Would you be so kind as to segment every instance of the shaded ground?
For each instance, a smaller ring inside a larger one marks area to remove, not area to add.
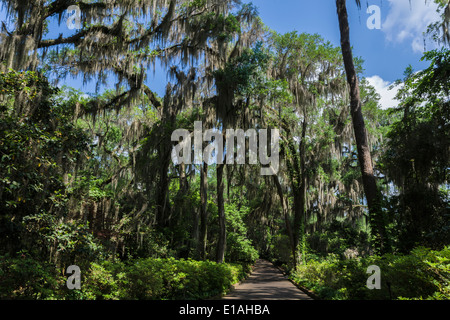
[[[223,299],[248,300],[313,300],[309,296],[300,290],[286,278],[284,277],[282,273],[269,262],[265,260],[258,260],[255,265],[252,275],[245,281],[237,286],[230,294],[226,295]]]

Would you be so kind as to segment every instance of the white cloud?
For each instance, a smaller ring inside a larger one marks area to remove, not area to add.
[[[400,43],[407,41],[411,41],[411,47],[414,52],[424,52],[424,38],[423,34],[427,29],[428,25],[439,20],[440,20],[440,14],[436,11],[438,7],[432,0],[388,0],[389,4],[389,11],[383,24],[381,29],[385,32],[386,38],[389,42]]]
[[[396,107],[399,101],[395,100],[395,96],[398,90],[396,87],[390,90],[389,87],[393,84],[384,80],[378,75],[373,75],[375,76],[367,77],[366,79],[370,85],[374,87],[377,93],[380,95],[380,99],[379,103],[382,109],[387,109],[392,107]]]

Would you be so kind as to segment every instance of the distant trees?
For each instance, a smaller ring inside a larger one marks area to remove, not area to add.
[[[286,90],[292,98],[291,102],[279,104],[274,122],[282,129],[282,154],[286,167],[286,176],[293,201],[293,217],[292,226],[287,216],[286,220],[286,227],[290,238],[295,264],[304,262],[306,239],[307,212],[309,208],[307,194],[315,177],[315,170],[322,159],[322,154],[316,151],[314,144],[319,133],[318,123],[321,119],[320,111],[329,108],[339,108],[343,106],[334,104],[339,98],[343,98],[346,87],[342,77],[343,69],[339,59],[339,51],[317,35],[291,33],[281,35],[274,33],[271,38],[271,48],[274,54],[272,69],[273,78],[278,81],[286,83]],[[286,178],[276,177],[277,190],[282,204],[284,200],[280,181]],[[336,156],[331,150],[327,149],[327,156]],[[283,211],[288,210],[283,203]],[[325,200],[318,198],[319,202]]]

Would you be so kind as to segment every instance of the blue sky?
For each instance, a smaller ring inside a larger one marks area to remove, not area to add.
[[[428,24],[439,19],[439,15],[436,11],[436,5],[430,1],[426,4],[424,0],[396,0],[362,0],[362,8],[358,9],[354,0],[347,0],[350,28],[350,33],[354,56],[361,56],[364,60],[364,75],[382,96],[381,105],[386,108],[396,104],[393,98],[396,92],[388,89],[389,85],[396,80],[403,78],[403,72],[410,63],[416,71],[421,70],[429,65],[425,62],[420,62],[424,48],[424,39],[423,34]],[[285,0],[281,1],[265,0],[252,0],[259,9],[260,15],[265,24],[275,31],[283,33],[295,30],[299,32],[316,33],[337,46],[341,45],[335,0]],[[381,29],[368,29],[367,20],[372,16],[372,12],[367,14],[367,8],[372,5],[380,7]],[[426,40],[426,50],[435,48],[435,44],[431,40]]]

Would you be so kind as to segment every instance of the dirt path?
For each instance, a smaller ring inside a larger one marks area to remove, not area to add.
[[[226,295],[223,299],[248,300],[312,300],[311,298],[300,290],[286,278],[284,277],[282,273],[269,262],[265,260],[258,260],[255,265],[254,271],[248,279],[236,287],[230,294]]]

